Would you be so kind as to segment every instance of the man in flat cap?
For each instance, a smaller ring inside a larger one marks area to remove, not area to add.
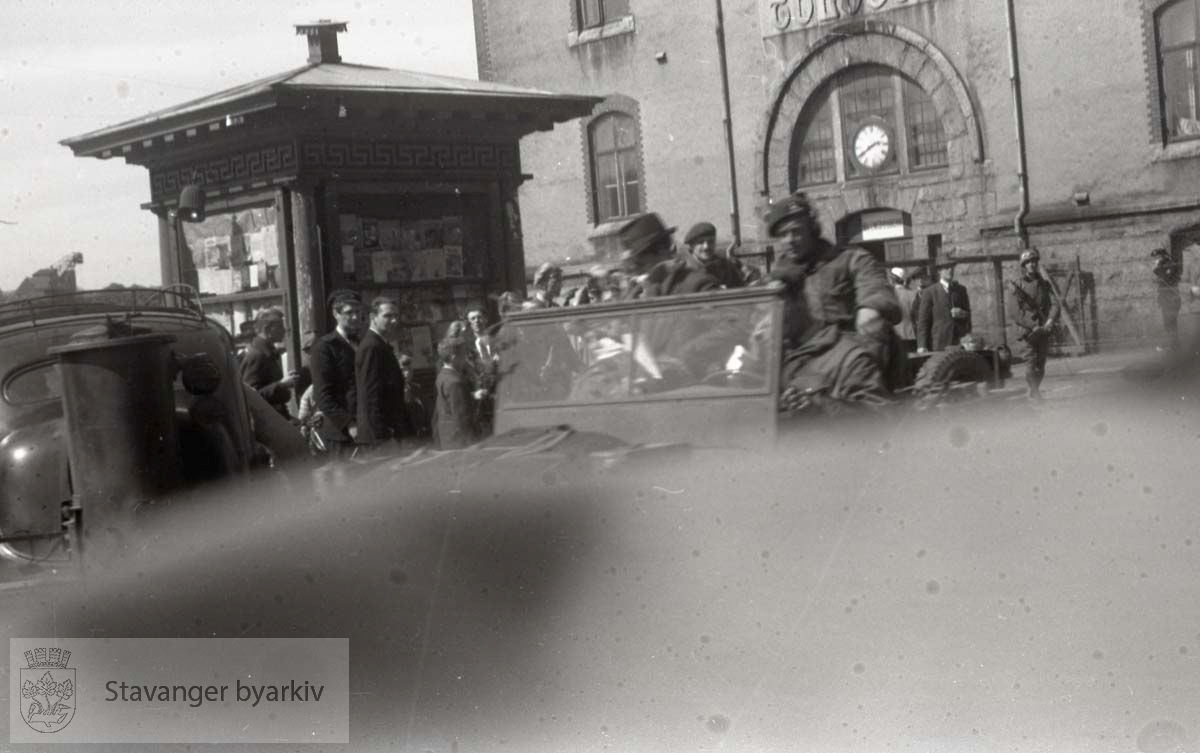
[[[703,270],[717,281],[721,288],[729,289],[742,287],[746,284],[742,270],[737,262],[728,256],[731,252],[727,248],[725,256],[717,251],[716,228],[709,222],[700,222],[691,227],[683,239],[688,247],[692,256]]]
[[[619,230],[619,237],[623,247],[622,263],[627,272],[634,278],[625,299],[694,293],[720,288],[719,282],[706,272],[692,267],[675,253],[673,241],[674,227],[666,227],[657,213],[645,213],[632,219]]]
[[[831,400],[838,403],[883,401],[893,386],[898,386],[907,370],[901,344],[892,329],[901,319],[900,307],[883,266],[867,251],[858,247],[840,248],[823,239],[815,210],[803,193],[796,193],[772,204],[764,218],[770,235],[783,240],[783,248],[771,278],[785,284],[787,291],[784,318],[783,404],[787,408],[802,407],[810,401]]]
[[[937,265],[938,281],[922,291],[918,313],[916,338],[919,353],[935,350],[944,350],[958,344],[972,329],[969,296],[965,287],[955,280],[955,263],[951,261]]]

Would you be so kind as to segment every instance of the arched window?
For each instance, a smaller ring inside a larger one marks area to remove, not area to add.
[[[1164,137],[1166,141],[1176,141],[1200,137],[1200,36],[1197,31],[1200,26],[1200,2],[1196,0],[1177,0],[1158,11],[1155,21],[1157,40]]]
[[[596,224],[637,214],[642,211],[641,192],[641,173],[637,125],[634,117],[618,112],[610,112],[595,119],[589,126],[595,220]]]
[[[943,167],[948,164],[947,142],[944,129],[929,95],[913,81],[884,66],[856,66],[842,71],[816,92],[806,105],[795,128],[791,157],[791,174],[797,187],[911,172],[925,169]]]

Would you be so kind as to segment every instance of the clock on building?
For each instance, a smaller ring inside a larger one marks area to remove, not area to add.
[[[873,171],[878,169],[887,162],[890,155],[891,145],[890,129],[883,122],[877,121],[870,121],[860,127],[853,137],[852,144],[853,159],[866,170]]]

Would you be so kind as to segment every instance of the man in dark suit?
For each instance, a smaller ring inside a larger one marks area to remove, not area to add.
[[[300,379],[299,371],[292,370],[286,377],[283,373],[281,353],[276,349],[276,345],[283,340],[286,331],[283,312],[277,308],[268,308],[259,313],[255,320],[255,336],[248,346],[241,360],[240,369],[242,381],[257,392],[283,416],[290,417],[288,406],[292,388]]]
[[[939,281],[921,291],[917,327],[917,344],[919,353],[935,350],[944,350],[958,344],[972,329],[969,297],[965,287],[954,280],[955,266],[952,262],[938,266]]]
[[[335,459],[344,460],[352,453],[356,431],[356,410],[355,355],[362,322],[361,302],[357,294],[351,291],[336,291],[331,297],[331,310],[336,323],[335,329],[317,340],[313,349],[311,359],[316,408],[323,416],[323,421],[317,429],[318,434]]]
[[[399,321],[399,309],[396,301],[386,298],[377,298],[371,303],[370,326],[360,341],[355,358],[357,416],[357,444],[368,449],[378,448],[389,440],[398,441],[412,434],[404,402],[404,377],[397,357],[391,345],[398,333]]]

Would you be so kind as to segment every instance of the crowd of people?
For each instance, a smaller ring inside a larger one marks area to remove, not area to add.
[[[655,212],[638,215],[621,227],[622,260],[618,268],[593,267],[579,285],[565,291],[563,269],[544,263],[533,276],[530,297],[508,291],[495,298],[502,319],[514,311],[686,294],[772,282],[781,286],[783,298],[781,406],[787,410],[816,403],[886,403],[897,389],[912,381],[909,357],[957,346],[972,334],[971,297],[956,279],[953,262],[935,265],[936,280],[927,280],[925,267],[885,269],[875,256],[860,247],[841,247],[824,238],[814,207],[801,192],[772,203],[764,219],[770,235],[777,240],[778,257],[768,276],[742,262],[729,248],[719,250],[715,226],[705,222],[692,226],[677,249],[674,233]],[[292,396],[298,396],[298,420],[315,451],[340,460],[370,455],[399,442],[430,440],[442,450],[464,447],[491,433],[503,343],[481,304],[450,325],[436,348],[437,362],[433,404],[428,406],[413,385],[412,358],[395,350],[399,324],[399,302],[380,297],[365,305],[354,291],[340,290],[329,296],[328,305],[336,326],[326,335],[305,338],[306,366],[284,375],[278,346],[284,335],[284,315],[277,308],[260,312],[241,363],[243,381],[285,416]],[[1061,315],[1056,295],[1040,270],[1040,252],[1031,248],[1019,254],[1020,276],[1006,285],[1007,310],[1026,360],[1027,396],[1038,401],[1053,332]],[[1179,303],[1180,267],[1159,249],[1154,270],[1165,327],[1173,340]],[[543,376],[557,363],[576,373],[587,363],[570,345],[549,344],[534,356]],[[720,341],[723,362],[730,349],[718,326],[701,323],[706,331],[682,334],[697,341]],[[661,380],[661,370],[651,362],[646,368]],[[680,337],[679,328],[662,334],[668,339]],[[1200,296],[1200,288],[1190,285],[1192,297]]]

